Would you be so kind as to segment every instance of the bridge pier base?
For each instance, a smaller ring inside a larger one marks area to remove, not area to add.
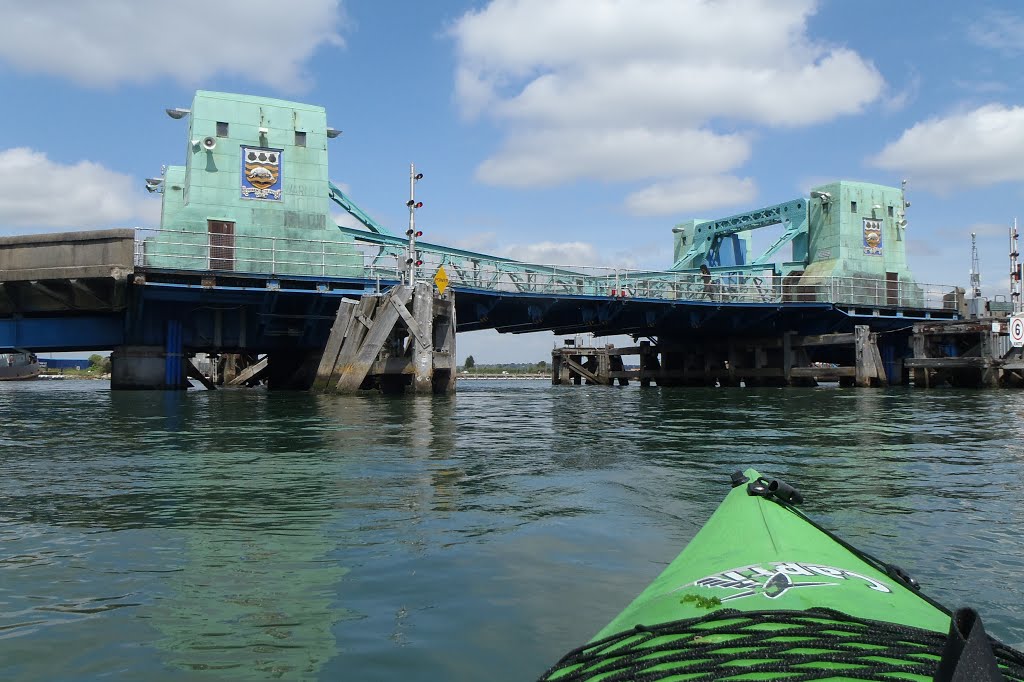
[[[326,393],[355,393],[361,390],[376,389],[386,393],[403,393],[407,391],[422,394],[454,392],[456,384],[455,347],[456,322],[453,291],[441,297],[435,295],[432,283],[421,282],[412,287],[404,285],[395,286],[384,294],[364,295],[359,302],[344,300],[340,306],[312,382],[312,391]]]
[[[114,349],[111,355],[111,390],[185,390],[189,385],[186,376],[186,368],[180,353],[176,355],[169,354],[164,346],[122,346]]]

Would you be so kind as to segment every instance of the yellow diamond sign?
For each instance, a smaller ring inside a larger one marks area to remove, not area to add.
[[[437,287],[439,294],[443,294],[448,286],[449,280],[448,276],[443,266],[440,266],[437,271],[434,278],[434,282]]]

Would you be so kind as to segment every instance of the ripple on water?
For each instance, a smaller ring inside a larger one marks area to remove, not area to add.
[[[462,382],[454,399],[310,396],[249,391],[113,394],[99,382],[64,381],[45,386],[0,387],[0,500],[0,671],[5,679],[299,679],[424,680],[527,679],[598,630],[650,581],[698,529],[726,492],[728,472],[751,465],[799,485],[807,497],[806,509],[828,528],[908,570],[942,601],[979,606],[990,629],[1014,643],[1024,641],[1024,596],[1017,577],[1024,568],[1024,514],[1016,484],[1024,470],[1020,417],[999,392],[877,390],[685,390],[550,386],[543,382]]]

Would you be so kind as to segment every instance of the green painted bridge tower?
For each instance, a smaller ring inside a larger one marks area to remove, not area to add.
[[[902,189],[861,182],[840,181],[812,189],[808,203],[809,217],[807,260],[804,276],[823,277],[879,278],[909,283],[913,282],[906,254],[905,232],[907,223],[905,211],[908,206]]]
[[[158,267],[296,275],[362,276],[362,256],[340,238],[330,212],[327,144],[338,132],[328,127],[324,107],[268,98],[198,90],[189,109],[168,109],[172,118],[187,119],[184,166],[168,166],[162,177],[147,181],[150,188],[162,192],[161,234],[146,241],[146,265]]]
[[[862,297],[865,303],[890,307],[913,307],[922,304],[922,289],[914,280],[907,261],[905,236],[907,203],[904,189],[868,183],[843,180],[813,188],[809,196],[723,218],[691,220],[674,227],[674,271],[697,272],[703,267],[722,274],[736,273],[769,278],[783,282],[790,300],[833,300],[836,286],[852,290],[844,298],[854,303]],[[775,225],[782,225],[782,233],[760,254],[752,254],[752,230]]]

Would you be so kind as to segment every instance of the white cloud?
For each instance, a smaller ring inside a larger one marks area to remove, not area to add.
[[[1009,107],[999,104],[990,104],[974,110],[926,120],[904,131],[896,141],[889,144],[870,161],[875,166],[910,176],[915,185],[943,192],[956,188],[982,186],[1024,179],[1024,107]]]
[[[799,179],[795,187],[801,196],[807,196],[810,192],[814,188],[833,183],[837,180],[834,176],[814,175],[809,175]]]
[[[336,225],[350,228],[365,229],[365,226],[357,219],[348,212],[332,212],[332,218]]]
[[[703,177],[686,178],[658,183],[629,195],[625,201],[631,212],[642,215],[661,215],[670,213],[693,214],[706,210],[732,206],[741,206],[750,202],[756,197],[757,191],[754,181],[750,178],[740,178],[732,176],[707,176]]]
[[[891,113],[901,111],[906,108],[908,104],[916,100],[920,93],[922,82],[922,78],[916,69],[911,68],[909,75],[905,84],[898,89],[893,89],[885,93],[882,98],[882,106],[885,111]]]
[[[986,11],[983,16],[968,27],[968,38],[979,46],[998,50],[1008,55],[1019,54],[1024,48],[1024,18],[1011,12],[1000,10]]]
[[[584,178],[606,181],[628,181],[645,178],[722,172],[743,163],[749,157],[749,143],[741,135],[718,135],[706,130],[656,130],[640,128],[610,129],[593,128],[589,129],[546,129],[513,134],[497,157],[483,161],[478,170],[478,177],[490,184],[506,186],[543,186]]]
[[[570,242],[553,242],[545,241],[532,244],[512,244],[499,247],[499,255],[528,263],[551,265],[598,265],[603,261],[594,246],[588,243],[578,241]]]
[[[483,9],[468,12],[455,22],[450,32],[457,44],[456,95],[465,116],[487,116],[505,128],[508,137],[499,151],[477,168],[480,181],[503,186],[552,185],[584,178],[609,182],[653,180],[652,186],[633,196],[654,197],[674,184],[703,177],[716,184],[749,159],[751,133],[759,127],[793,127],[818,123],[861,111],[880,96],[886,84],[873,65],[848,48],[821,44],[806,34],[808,17],[815,11],[815,0],[647,0],[638,4],[619,0],[493,0]],[[626,207],[650,212],[657,203],[667,213],[688,200],[671,201],[628,201]],[[713,208],[714,201],[697,207]]]
[[[1001,94],[1009,91],[1012,89],[1008,82],[991,80],[985,81],[967,81],[960,79],[955,79],[951,82],[958,88],[972,92],[986,95]]]
[[[451,241],[458,248],[485,253],[528,263],[543,265],[558,265],[612,267],[624,267],[622,254],[609,254],[600,252],[593,244],[581,241],[560,242],[544,241],[533,243],[507,243],[500,241],[498,233],[486,231],[469,234],[462,234]]]
[[[139,180],[108,169],[97,163],[84,160],[69,166],[52,161],[44,153],[25,148],[15,148],[0,151],[0,185],[4,190],[0,195],[0,226],[41,229],[74,229],[135,226],[151,227],[159,224],[160,202],[158,196],[146,196]]]
[[[589,64],[580,69],[538,76],[518,94],[496,106],[496,113],[504,118],[562,125],[617,125],[633,119],[653,125],[687,124],[696,125],[716,117],[775,126],[800,126],[828,120],[842,114],[856,113],[878,96],[883,80],[852,51],[838,49],[820,59],[791,66],[719,63],[723,50],[707,61],[692,55],[679,55],[676,60],[654,63]]]
[[[168,77],[191,87],[219,74],[238,76],[290,92],[301,91],[310,81],[302,65],[319,46],[343,44],[337,28],[343,16],[340,0],[291,0],[285,3],[272,0],[177,0],[163,3],[134,0],[76,0],[55,6],[51,3],[4,3],[4,21],[0,23],[0,58],[23,72],[56,75],[89,87],[111,87],[121,83],[145,83]]]
[[[460,249],[482,253],[496,253],[498,241],[498,233],[493,231],[485,231],[481,232],[475,232],[467,234],[461,233],[445,236],[437,242],[440,243],[451,244]]]

